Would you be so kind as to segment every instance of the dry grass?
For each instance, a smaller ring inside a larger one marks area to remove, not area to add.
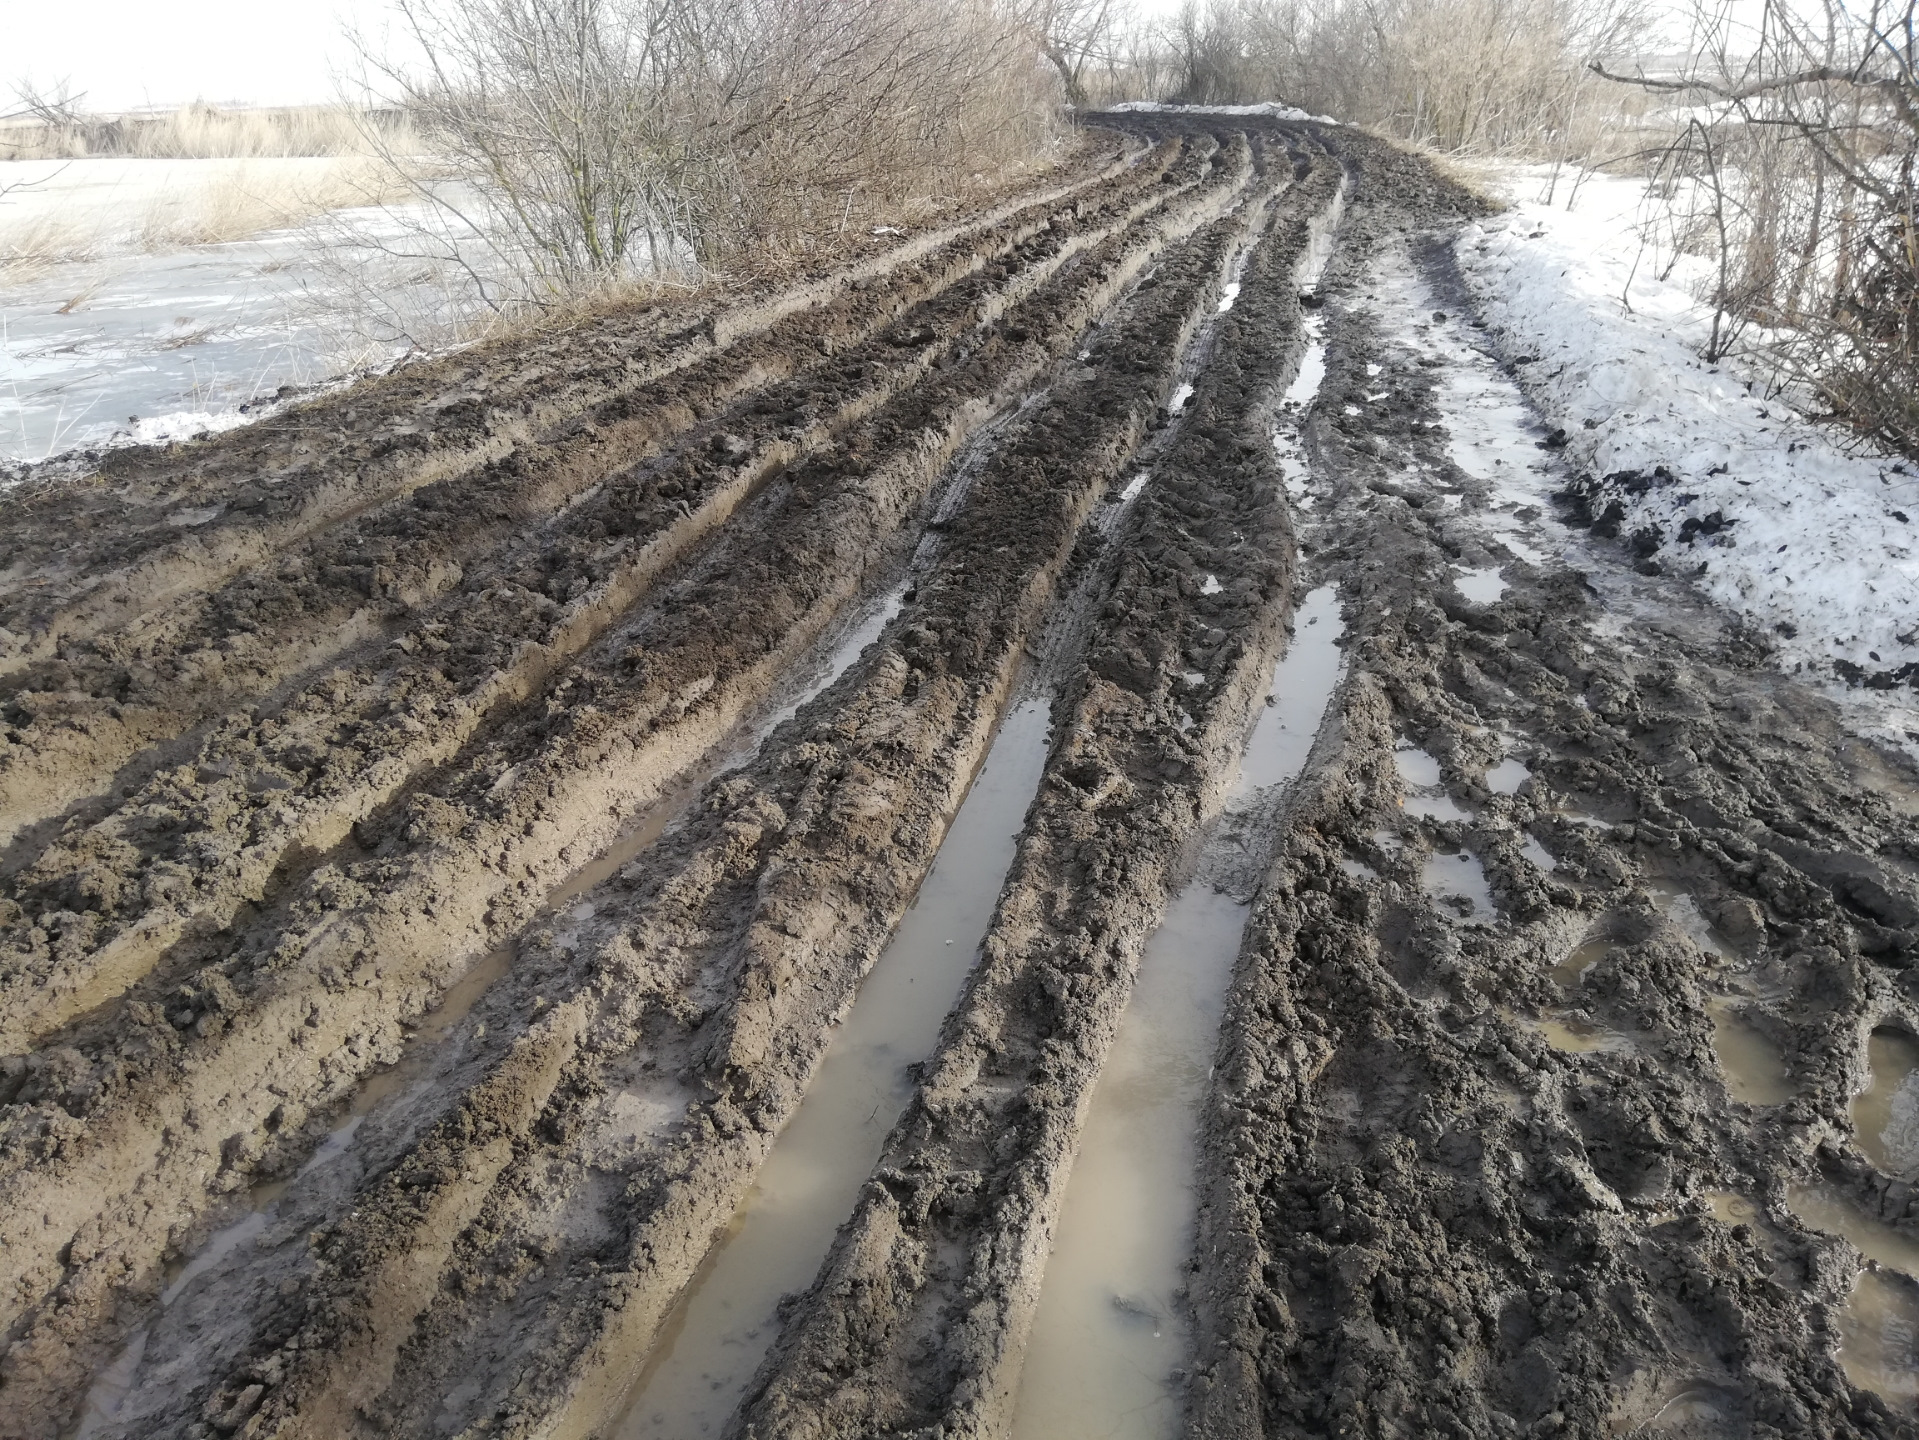
[[[236,164],[188,195],[165,195],[148,205],[138,228],[141,249],[149,253],[192,245],[226,243],[269,231],[296,227],[316,217],[341,210],[386,203],[407,197],[410,183],[380,161],[357,157],[343,159],[317,173],[289,174],[270,165]]]
[[[86,261],[96,257],[102,249],[102,238],[92,226],[55,214],[42,214],[0,229],[0,281],[15,282],[35,278],[60,265]]]
[[[235,161],[190,184],[176,186],[122,206],[61,207],[57,190],[40,198],[24,216],[0,226],[0,278],[10,283],[37,277],[59,266],[132,253],[158,253],[195,245],[227,243],[271,231],[297,227],[333,212],[401,200],[411,193],[410,180],[370,157],[342,157],[325,162]]]
[[[76,159],[109,156],[164,159],[248,159],[369,155],[384,148],[414,154],[419,147],[401,115],[336,106],[236,109],[194,104],[165,114],[113,116],[76,115],[54,120],[23,118],[0,122],[0,160]]]

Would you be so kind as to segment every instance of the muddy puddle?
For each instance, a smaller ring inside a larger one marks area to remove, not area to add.
[[[1177,1373],[1191,1345],[1183,1307],[1184,1276],[1194,1223],[1195,1136],[1223,1005],[1248,911],[1237,899],[1213,889],[1202,857],[1199,877],[1177,895],[1142,957],[1136,984],[1096,1088],[1070,1176],[1024,1361],[1012,1432],[1017,1440],[1142,1440],[1174,1434],[1180,1412]],[[1303,768],[1340,673],[1340,622],[1336,593],[1328,586],[1309,595],[1297,615],[1293,639],[1274,674],[1272,704],[1259,713],[1227,805],[1229,813],[1295,778]]]
[[[1305,320],[1303,327],[1308,343],[1302,357],[1299,372],[1283,396],[1281,422],[1273,437],[1273,445],[1289,498],[1300,512],[1310,511],[1315,501],[1311,493],[1310,469],[1301,430],[1306,414],[1315,401],[1326,375],[1326,352],[1323,318],[1314,314]]]
[[[1401,803],[1405,813],[1412,816],[1450,822],[1466,821],[1472,814],[1452,799],[1445,790],[1440,762],[1425,750],[1403,739],[1395,746],[1394,759],[1404,792]]]
[[[1527,860],[1543,873],[1552,873],[1557,867],[1558,863],[1556,859],[1541,842],[1531,835],[1526,835],[1523,839],[1520,852]]]
[[[1883,1174],[1904,1179],[1919,1171],[1919,1041],[1902,1030],[1882,1026],[1871,1033],[1868,1042],[1869,1084],[1851,1103],[1851,1114],[1859,1147]]]
[[[1531,777],[1531,773],[1527,766],[1515,758],[1508,757],[1489,769],[1485,777],[1486,788],[1494,794],[1515,795]]]
[[[1421,881],[1423,888],[1443,907],[1467,923],[1486,925],[1496,923],[1498,914],[1489,883],[1478,857],[1465,850],[1455,854],[1434,853],[1421,863]]]
[[[675,1440],[719,1434],[777,1331],[775,1308],[781,1297],[810,1283],[913,1090],[907,1067],[927,1056],[975,958],[1014,854],[1017,834],[1044,767],[1049,716],[1046,702],[1028,699],[1010,711],[911,909],[862,986],[795,1115],[779,1136],[748,1197],[671,1313],[636,1380],[627,1411],[613,1431],[622,1440]]]
[[[1872,1264],[1862,1268],[1839,1316],[1838,1360],[1853,1384],[1871,1390],[1908,1412],[1919,1402],[1919,1241],[1875,1218],[1821,1186],[1801,1185],[1788,1188],[1788,1203],[1795,1216],[1807,1227],[1844,1237]]]
[[[1587,973],[1613,949],[1612,941],[1602,938],[1595,938],[1582,943],[1551,969],[1551,977],[1561,988],[1572,989],[1582,984]]]
[[[1493,604],[1498,602],[1510,585],[1503,577],[1498,567],[1472,568],[1461,567],[1453,577],[1453,587],[1466,599],[1476,604]]]
[[[1561,1015],[1544,1017],[1526,1022],[1554,1049],[1566,1054],[1623,1053],[1633,1048],[1631,1039],[1623,1033],[1577,1016]]]
[[[1301,427],[1323,384],[1326,373],[1327,347],[1325,337],[1325,316],[1314,310],[1304,316],[1301,327],[1305,345],[1296,376],[1282,395],[1280,420],[1271,438],[1289,499],[1299,512],[1309,512],[1313,505],[1309,467]],[[1316,252],[1309,260],[1310,274],[1302,292],[1311,295],[1327,257]]]
[[[1742,1013],[1737,1005],[1722,997],[1710,997],[1705,1005],[1713,1026],[1713,1047],[1728,1093],[1736,1100],[1756,1106],[1772,1106],[1785,1103],[1794,1093],[1783,1055]]]

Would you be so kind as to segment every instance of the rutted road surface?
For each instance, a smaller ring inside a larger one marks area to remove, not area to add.
[[[1087,1435],[1887,1435],[1913,1434],[1919,1273],[1919,794],[1910,766],[1848,735],[1831,703],[1766,669],[1764,650],[1591,525],[1468,317],[1444,238],[1477,204],[1418,161],[1351,131],[1305,123],[1166,114],[1118,116],[1048,188],[750,307],[620,316],[358,385],[254,428],[13,491],[0,561],[0,1436],[1005,1436],[1075,1423],[1020,1388],[1036,1322],[1051,1375],[1142,1403],[1083,1411]],[[1068,1196],[1076,1153],[1109,1174],[1138,1130],[1177,1169],[1126,1214],[1139,1248],[1101,1270],[1111,1321],[1052,1339],[1048,1257],[1085,1253],[1100,1197]],[[1190,943],[1194,1011],[1175,1025],[1127,1025],[1128,998],[1170,1006]],[[1343,652],[1288,644],[1305,594]]]

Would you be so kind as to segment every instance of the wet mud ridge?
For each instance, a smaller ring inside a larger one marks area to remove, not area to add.
[[[712,1436],[1295,1435],[1900,1435],[1914,1432],[1919,1333],[1919,782],[1674,583],[1564,522],[1554,456],[1470,322],[1445,239],[1476,204],[1415,159],[1351,131],[1259,119],[1139,114],[1100,121],[1073,170],[834,275],[727,307],[664,308],[400,371],[219,438],[13,491],[0,592],[0,1436]],[[1090,1322],[1055,1319],[1100,1207],[1072,1190],[1125,1132],[1170,1171],[1128,1222],[1147,1247],[1095,1281]],[[1115,1423],[1023,1391],[1059,1376],[1115,1399]],[[1204,970],[1188,1021],[1139,1035]]]

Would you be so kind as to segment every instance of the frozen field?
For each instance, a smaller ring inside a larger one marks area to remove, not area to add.
[[[225,428],[246,419],[238,407],[290,385],[305,386],[406,352],[429,333],[442,333],[456,303],[441,284],[439,264],[400,256],[427,217],[423,206],[330,205],[366,193],[361,159],[115,160],[0,162],[0,460],[31,460],[120,437],[152,441]],[[193,243],[193,239],[290,216],[305,217],[222,242]]]

